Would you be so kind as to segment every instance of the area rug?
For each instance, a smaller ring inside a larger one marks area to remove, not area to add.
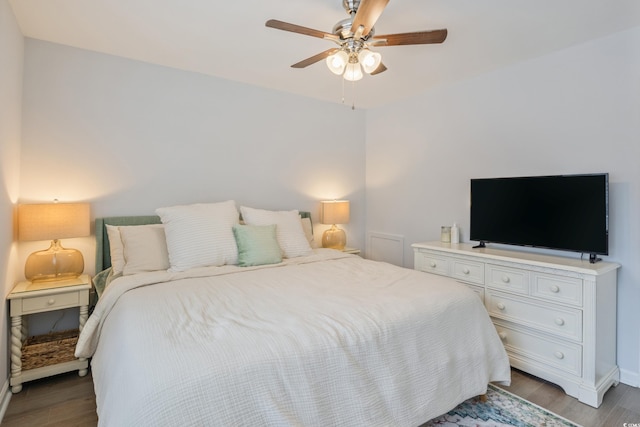
[[[477,398],[468,399],[446,414],[428,422],[420,427],[444,426],[449,427],[506,427],[510,426],[517,427],[580,427],[579,425],[569,421],[509,392],[489,384],[486,401],[482,402]]]

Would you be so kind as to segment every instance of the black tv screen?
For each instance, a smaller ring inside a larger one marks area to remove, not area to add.
[[[471,179],[471,188],[470,240],[486,243],[495,243],[553,249],[587,253],[595,259],[595,254],[608,255],[608,173],[594,174],[523,177]]]

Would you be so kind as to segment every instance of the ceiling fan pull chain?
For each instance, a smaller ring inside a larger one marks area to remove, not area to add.
[[[352,110],[355,110],[355,81],[352,81]]]
[[[345,79],[343,78],[341,78],[342,84],[342,104],[346,103],[345,102]]]

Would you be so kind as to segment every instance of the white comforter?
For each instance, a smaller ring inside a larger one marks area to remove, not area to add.
[[[312,256],[289,260],[276,266],[243,268],[232,266],[193,270],[185,273],[154,272],[116,279],[107,288],[81,334],[75,355],[93,358],[92,367],[100,426],[128,426],[416,426],[449,410],[463,400],[485,392],[488,381],[510,382],[508,358],[479,298],[472,291],[450,279],[343,254],[330,250],[316,250]]]

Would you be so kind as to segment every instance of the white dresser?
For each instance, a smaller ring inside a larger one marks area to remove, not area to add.
[[[619,371],[616,361],[616,279],[618,264],[606,262],[590,264],[588,260],[542,255],[533,253],[485,248],[473,249],[471,243],[455,244],[435,242],[413,244],[415,269],[430,273],[448,276],[466,284],[480,295],[489,313],[514,367],[559,385],[570,395],[595,408],[601,404],[604,393],[619,382]]]

